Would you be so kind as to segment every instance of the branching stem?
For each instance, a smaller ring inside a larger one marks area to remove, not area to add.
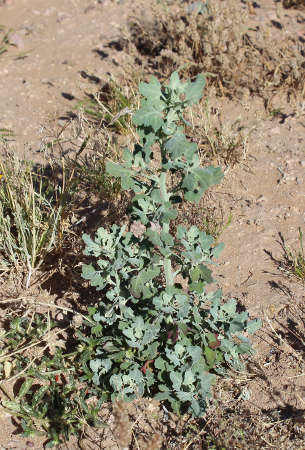
[[[172,268],[171,259],[170,257],[165,257],[163,262],[164,266],[164,270],[166,282],[166,286],[169,287],[169,286],[173,286],[174,282],[174,277]],[[159,181],[160,179],[160,187],[161,195],[162,199],[166,202],[169,201],[170,196],[167,191],[166,181],[166,177],[167,175],[166,171],[163,171],[160,176]],[[169,231],[169,223],[165,223],[164,221],[162,228],[164,232],[168,233]]]

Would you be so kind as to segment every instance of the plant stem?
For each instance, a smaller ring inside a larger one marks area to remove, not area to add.
[[[164,202],[170,201],[169,200],[169,194],[167,193],[166,180],[166,176],[167,174],[165,170],[163,170],[160,175],[159,182],[160,182],[160,186],[161,196]]]
[[[173,286],[174,282],[173,269],[172,271],[171,259],[166,257],[165,257],[163,263],[166,282],[166,286],[168,287]],[[166,180],[166,171],[163,171],[160,176],[159,181],[160,181],[160,185],[161,197],[164,202],[168,202],[170,197],[167,191]],[[163,232],[169,233],[169,223],[163,223]]]
[[[174,285],[174,278],[171,263],[171,259],[169,258],[164,258],[164,268],[166,283],[166,287],[169,287]]]

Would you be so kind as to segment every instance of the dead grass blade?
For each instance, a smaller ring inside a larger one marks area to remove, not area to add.
[[[64,180],[61,187],[54,188],[40,170],[35,170],[32,164],[23,162],[14,156],[8,155],[6,162],[0,161],[0,166],[2,177],[0,188],[0,240],[1,270],[6,270],[10,267],[23,268],[27,273],[26,287],[29,286],[33,271],[43,263],[50,252],[55,249],[58,241],[58,234],[64,214],[64,193],[65,189]]]
[[[183,71],[187,76],[194,76],[200,72],[212,74],[208,79],[209,85],[215,85],[218,95],[224,95],[230,98],[243,98],[257,95],[263,98],[268,109],[272,108],[272,103],[275,96],[286,95],[288,100],[296,96],[303,96],[305,73],[304,56],[300,47],[297,35],[287,35],[285,31],[279,31],[279,36],[273,36],[268,29],[260,26],[259,32],[249,26],[250,21],[248,7],[237,2],[231,0],[224,2],[201,2],[205,7],[195,7],[199,2],[186,1],[182,2],[174,1],[161,4],[157,1],[152,1],[152,19],[143,20],[143,17],[131,17],[128,28],[117,43],[145,67],[149,67],[151,72],[166,78],[174,70],[186,65]]]

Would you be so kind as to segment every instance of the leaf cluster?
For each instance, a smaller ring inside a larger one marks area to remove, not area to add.
[[[84,432],[85,425],[98,426],[102,425],[98,418],[98,413],[100,409],[100,402],[93,404],[87,402],[87,389],[85,388],[78,390],[74,377],[70,376],[68,382],[56,381],[55,375],[51,379],[41,376],[38,384],[36,374],[36,378],[30,377],[26,377],[20,388],[16,399],[12,400],[2,400],[2,406],[18,417],[21,421],[24,437],[31,437],[38,435],[45,436],[48,440],[44,448],[50,448],[68,441],[71,435],[79,435]]]
[[[19,419],[25,437],[41,436],[46,439],[45,448],[50,448],[67,441],[73,435],[82,435],[87,425],[98,427],[103,425],[98,417],[101,402],[89,400],[92,396],[87,385],[80,386],[80,378],[84,373],[81,366],[87,362],[87,353],[90,348],[87,344],[85,351],[81,345],[75,352],[65,353],[58,347],[53,355],[49,352],[43,353],[35,365],[31,365],[32,358],[27,353],[27,349],[38,345],[46,339],[51,331],[59,324],[48,320],[43,314],[35,314],[31,320],[26,317],[17,317],[12,320],[8,331],[3,333],[0,338],[0,371],[2,380],[9,379],[13,377],[17,379],[15,386],[16,395],[13,399],[1,385],[1,388],[8,398],[1,401],[1,406],[10,413]]]
[[[260,325],[257,320],[249,321],[247,312],[237,313],[236,302],[233,298],[224,305],[221,301],[221,290],[212,294],[188,295],[176,288],[167,288],[156,295],[149,301],[144,302],[133,300],[133,308],[117,303],[117,315],[108,324],[107,315],[102,305],[91,309],[91,319],[95,322],[85,334],[96,334],[95,342],[87,361],[87,379],[96,385],[97,393],[106,401],[122,398],[127,401],[142,396],[150,396],[160,400],[166,400],[176,413],[188,412],[197,417],[204,413],[208,400],[211,396],[211,387],[215,383],[217,375],[225,375],[228,366],[241,370],[243,366],[239,358],[240,354],[251,354],[251,343],[244,335],[244,331],[254,333]]]
[[[235,300],[221,302],[221,291],[208,294],[204,287],[214,281],[209,267],[222,250],[222,245],[215,245],[214,239],[194,226],[187,228],[179,226],[173,235],[169,224],[177,215],[175,204],[184,200],[198,202],[207,188],[219,182],[223,175],[218,167],[201,168],[196,144],[188,141],[183,132],[186,122],[182,114],[187,107],[200,101],[206,79],[200,74],[195,81],[182,83],[176,71],[164,87],[153,76],[150,83],[140,83],[139,89],[143,97],[140,108],[133,118],[140,139],[132,151],[125,149],[122,164],[108,162],[106,166],[108,173],[121,179],[122,189],[133,190],[134,194],[130,216],[139,229],[138,234],[124,226],[113,225],[110,231],[99,227],[94,238],[84,234],[85,254],[92,257],[93,262],[83,266],[83,277],[101,293],[101,303],[90,311],[90,320],[94,322],[80,338],[86,343],[89,335],[95,335],[95,343],[89,355],[85,370],[87,379],[92,382],[105,400],[120,398],[131,400],[139,396],[149,396],[168,402],[176,413],[188,412],[196,416],[203,415],[217,375],[225,375],[227,366],[241,369],[240,354],[251,354],[251,345],[244,332],[253,333],[259,326],[259,321],[249,321],[247,312],[238,313]]]
[[[179,80],[178,73],[174,71],[167,86],[162,86],[156,78],[152,77],[150,83],[140,83],[139,90],[143,97],[140,109],[133,115],[133,121],[136,126],[140,140],[140,144],[136,144],[132,153],[128,148],[124,151],[122,164],[109,161],[106,166],[107,172],[121,179],[122,189],[131,189],[135,193],[131,215],[135,219],[139,219],[145,226],[150,222],[169,222],[177,217],[177,212],[172,208],[172,204],[181,203],[183,199],[198,202],[207,188],[220,182],[223,176],[220,168],[208,167],[204,168],[200,167],[200,161],[197,151],[197,144],[188,141],[183,133],[182,123],[188,125],[183,116],[184,110],[194,103],[198,103],[202,95],[202,91],[205,85],[205,79],[203,75],[199,75],[195,81],[183,83]],[[176,174],[177,181],[165,195],[164,176],[165,171],[171,175]],[[159,151],[152,151],[155,146]]]

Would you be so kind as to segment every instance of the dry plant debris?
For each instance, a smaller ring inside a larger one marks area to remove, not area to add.
[[[275,38],[270,30],[262,25],[254,29],[249,26],[249,12],[238,2],[232,0],[224,2],[167,2],[166,6],[154,1],[152,3],[152,16],[147,18],[131,16],[128,29],[117,45],[130,53],[138,64],[148,67],[150,72],[166,77],[174,70],[185,65],[185,73],[193,75],[203,72],[210,76],[209,83],[216,86],[218,94],[225,95],[229,98],[258,95],[262,97],[268,107],[273,96],[285,92],[288,99],[292,96],[304,95],[305,64],[304,53],[296,35],[281,32]],[[195,7],[196,3],[206,6]]]
[[[283,0],[282,3],[284,8],[291,8],[304,9],[305,7],[305,1],[303,0]]]

